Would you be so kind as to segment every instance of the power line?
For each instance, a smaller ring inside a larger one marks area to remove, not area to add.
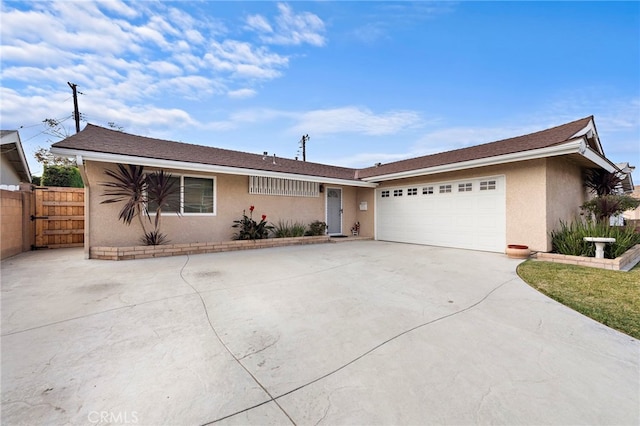
[[[23,142],[27,142],[43,134],[47,133],[50,130],[46,128],[44,130],[34,135],[29,138],[24,140]],[[73,117],[73,115],[71,115],[61,119],[53,119],[59,124],[63,123]],[[37,124],[32,125],[28,126],[20,126],[20,128],[24,128],[33,127],[37,125],[42,125],[44,121]]]

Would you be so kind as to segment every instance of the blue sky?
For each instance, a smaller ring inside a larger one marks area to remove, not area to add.
[[[289,158],[298,156],[300,137],[308,133],[307,160],[351,167],[362,167],[521,135],[594,114],[606,155],[614,162],[629,162],[640,168],[640,2],[337,2],[333,1],[295,2],[185,2],[5,1],[1,3],[1,128],[19,130],[34,175],[42,171],[31,155],[39,147],[47,147],[57,140],[42,133],[44,118],[64,119],[69,132],[74,131],[70,82],[78,84],[80,112],[87,121],[101,126],[113,121],[129,133],[258,153],[265,151]],[[635,184],[640,184],[640,169],[634,175]]]

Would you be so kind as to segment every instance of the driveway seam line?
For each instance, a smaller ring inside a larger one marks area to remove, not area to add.
[[[265,387],[241,362],[222,339],[213,325],[205,302],[202,296],[198,290],[184,277],[183,273],[190,260],[190,257],[187,253],[186,260],[180,271],[180,276],[183,281],[192,288],[199,298],[203,307],[207,321],[211,329],[218,340],[237,363],[260,387],[267,394],[270,399],[252,407],[241,410],[210,422],[203,423],[203,425],[211,424],[232,416],[245,412],[269,402],[274,402],[283,413],[290,420],[293,425],[297,425],[295,422],[290,416]]]
[[[146,301],[138,303],[116,307],[97,312],[87,314],[76,317],[64,319],[46,324],[39,325],[29,328],[14,331],[4,334],[0,334],[0,337],[10,336],[43,328],[90,317],[120,310],[133,308],[151,303],[154,303],[181,297],[192,296],[194,293],[184,293],[184,294],[172,296],[164,298]]]
[[[513,278],[502,283],[494,288],[478,301],[462,309],[443,316],[415,326],[396,335],[375,346],[347,363],[311,381],[278,396],[274,399],[278,399],[298,391],[330,376],[342,370],[351,365],[392,341],[397,339],[418,329],[463,313],[469,311],[482,303],[492,294],[505,285],[516,280]]]

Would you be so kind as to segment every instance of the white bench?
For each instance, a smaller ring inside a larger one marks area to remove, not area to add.
[[[584,237],[583,240],[589,242],[595,243],[596,249],[595,258],[604,258],[604,248],[607,243],[613,243],[617,240],[615,238],[597,237]]]

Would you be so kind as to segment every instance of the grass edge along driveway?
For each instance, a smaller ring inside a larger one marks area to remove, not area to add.
[[[640,264],[628,272],[617,271],[548,262],[529,260],[520,264],[517,269],[518,275],[529,285],[553,299],[603,324],[636,338],[640,340]]]

